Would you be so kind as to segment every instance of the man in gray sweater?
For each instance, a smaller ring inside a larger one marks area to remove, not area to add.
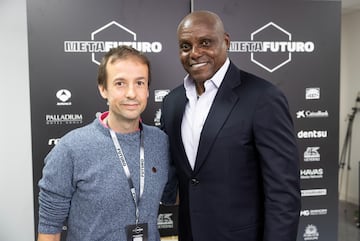
[[[143,124],[140,117],[146,106],[149,94],[150,74],[150,67],[149,60],[141,53],[130,47],[122,46],[111,50],[105,55],[99,68],[98,77],[98,85],[101,96],[108,101],[109,110],[103,113],[91,123],[81,128],[76,129],[65,135],[46,157],[42,177],[40,181],[39,208],[38,241],[60,241],[63,224],[67,220],[67,241],[112,241],[141,240],[156,241],[160,240],[157,224],[158,205],[167,179],[169,157],[168,148],[168,138],[160,129]]]

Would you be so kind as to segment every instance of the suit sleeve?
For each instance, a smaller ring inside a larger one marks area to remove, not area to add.
[[[172,158],[170,158],[169,169],[168,176],[168,180],[165,186],[162,196],[161,200],[162,204],[167,205],[171,205],[176,203],[178,186],[178,182],[176,172],[175,166],[172,160]],[[166,127],[167,125],[165,124],[167,120],[166,117],[168,113],[166,108],[167,98],[165,97],[162,107],[161,121],[161,125],[160,127],[164,132],[168,134]]]
[[[292,120],[288,108],[288,104],[286,99],[282,92],[276,88],[272,87],[267,89],[257,103],[254,124],[254,132],[256,148],[260,157],[262,175],[265,200],[264,209],[264,241],[292,241],[296,240],[299,220],[299,214],[301,206],[300,184],[299,171],[299,155]]]

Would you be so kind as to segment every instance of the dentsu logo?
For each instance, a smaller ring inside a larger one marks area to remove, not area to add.
[[[301,139],[314,138],[326,138],[327,136],[327,131],[320,131],[316,130],[306,131],[302,130],[297,133],[297,137]]]

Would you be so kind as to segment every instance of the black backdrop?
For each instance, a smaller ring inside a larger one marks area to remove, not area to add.
[[[164,94],[181,83],[185,74],[179,62],[176,35],[177,23],[192,10],[205,9],[213,11],[220,15],[231,38],[230,58],[241,68],[265,78],[279,86],[287,95],[295,124],[301,158],[302,209],[298,240],[316,240],[333,241],[337,240],[337,215],[338,193],[337,184],[339,88],[340,26],[341,1],[296,1],[274,0],[268,1],[234,0],[214,1],[196,0],[192,1],[160,0],[145,1],[137,0],[118,1],[112,0],[100,1],[90,0],[66,1],[48,0],[27,0],[30,82],[34,195],[35,225],[38,220],[38,182],[41,177],[44,157],[56,143],[59,138],[69,131],[92,121],[98,112],[107,111],[107,106],[98,93],[96,81],[98,63],[106,47],[125,42],[130,42],[146,52],[152,63],[152,82],[148,106],[142,117],[147,124],[159,125],[161,100]],[[282,45],[284,49],[274,47]]]

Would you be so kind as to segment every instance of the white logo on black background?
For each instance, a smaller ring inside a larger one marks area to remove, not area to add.
[[[305,99],[309,100],[312,99],[320,99],[320,88],[306,88],[305,93]]]
[[[108,52],[112,48],[117,47],[121,45],[127,45],[132,47],[142,52],[147,53],[158,53],[162,51],[162,43],[157,41],[151,42],[137,41],[137,34],[131,30],[115,21],[111,21],[111,22],[97,29],[91,33],[91,40],[75,41],[64,41],[64,52],[71,53],[91,53],[92,58],[92,62],[98,65],[100,64],[100,59],[97,60],[96,53],[103,53]],[[115,39],[106,41],[100,40],[96,40],[100,34],[105,31],[111,31],[115,33],[121,33],[126,35],[130,40],[119,41]]]
[[[72,104],[73,103],[67,101],[71,98],[71,92],[69,90],[65,89],[60,89],[62,90],[57,91],[56,96],[61,102],[58,102],[57,105],[60,106],[65,106],[63,105],[67,106]]]
[[[316,179],[323,178],[324,171],[323,168],[318,168],[316,169],[304,169],[300,170],[300,175],[301,179]]]
[[[307,148],[304,153],[304,160],[305,162],[320,161],[320,154],[318,150],[321,148],[319,147],[307,147]]]
[[[47,125],[62,124],[82,124],[83,120],[83,118],[82,114],[46,114],[45,119],[46,119],[46,123]]]
[[[48,144],[49,146],[56,145],[60,140],[60,138],[52,138],[48,140]]]
[[[296,113],[296,116],[298,119],[303,118],[325,118],[329,116],[327,109],[326,111],[317,110],[319,111],[302,110],[301,110]]]
[[[161,124],[161,109],[158,109],[155,114],[154,121],[155,126],[160,126]]]
[[[326,138],[327,136],[327,131],[319,131],[317,130],[307,131],[302,130],[297,133],[298,138],[302,139],[319,138]]]
[[[159,230],[160,229],[170,229],[174,228],[174,221],[172,219],[172,213],[166,213],[162,214],[159,214],[158,217],[157,221]]]
[[[326,215],[327,213],[327,209],[304,209],[306,210],[301,210],[300,212],[300,216],[315,216]]]
[[[162,102],[164,98],[170,91],[171,90],[168,89],[164,90],[155,90],[154,92],[155,102]]]
[[[251,52],[251,61],[269,72],[273,72],[288,63],[292,60],[292,53],[298,52],[302,53],[306,53],[313,52],[315,48],[314,42],[308,41],[304,42],[300,41],[292,41],[292,34],[273,22],[269,22],[269,23],[263,26],[251,33],[251,41],[231,41],[229,49],[229,52]],[[268,53],[272,54],[275,53],[279,54],[283,54],[279,61],[274,66],[274,59],[271,60],[271,63],[263,59],[259,58],[261,53]],[[274,34],[278,34],[279,38],[287,38],[283,40],[258,41],[257,39],[262,38],[262,34],[266,34],[266,31],[270,31]]]
[[[304,197],[322,196],[326,196],[327,194],[327,189],[309,189],[305,190],[301,190],[301,196]]]
[[[312,240],[318,240],[319,236],[319,233],[316,226],[312,224],[308,225],[305,229],[305,233],[304,231],[303,237],[305,241]]]

